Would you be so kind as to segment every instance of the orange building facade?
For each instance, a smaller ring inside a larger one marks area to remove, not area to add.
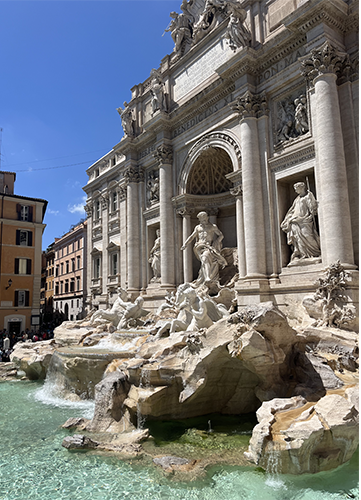
[[[53,318],[53,302],[54,288],[55,266],[55,261],[54,242],[43,252],[42,273],[41,300],[42,322],[47,323],[52,322]]]
[[[68,320],[74,320],[81,319],[85,314],[85,307],[84,298],[86,294],[86,275],[87,263],[86,254],[87,246],[86,225],[86,221],[79,224],[61,238],[56,238],[53,249],[55,254],[54,266],[55,268],[55,274],[53,282],[54,290],[53,296],[54,304],[54,311],[62,315],[63,319]]]
[[[40,323],[40,299],[42,260],[42,237],[45,226],[43,222],[47,204],[46,200],[14,195],[14,185],[17,174],[10,172],[0,172],[0,327],[5,329],[10,333],[18,334],[27,329],[38,330]]]

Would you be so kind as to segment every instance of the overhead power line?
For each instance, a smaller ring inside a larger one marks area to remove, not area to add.
[[[86,164],[91,164],[91,161],[87,161],[83,162],[66,165],[64,165],[52,167],[46,167],[35,169],[30,169],[14,170],[15,173],[24,172],[35,172],[44,170],[48,170],[57,169],[66,168],[79,165]]]
[[[98,149],[100,150],[89,151],[91,152],[80,153],[76,153],[76,154],[59,157],[52,158],[48,159],[37,160],[29,161],[18,163],[12,164],[8,164],[7,167],[17,166],[30,164],[47,161],[53,161],[55,160],[67,158],[82,155],[89,154],[101,151],[104,151],[104,149]]]

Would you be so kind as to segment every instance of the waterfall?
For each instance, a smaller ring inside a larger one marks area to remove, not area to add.
[[[281,476],[282,464],[281,451],[274,441],[270,445],[273,445],[269,452],[267,453],[266,474],[266,485],[274,489],[287,489],[286,485]]]
[[[138,399],[137,406],[137,430],[143,430],[145,425],[146,417],[142,414],[141,410],[141,406],[145,399],[145,396],[141,394],[150,388],[150,370],[143,367],[141,369],[139,383]]]
[[[54,353],[50,362],[45,381],[42,387],[37,390],[34,394],[34,398],[44,404],[57,407],[64,407],[75,408],[84,410],[84,417],[88,418],[92,418],[94,411],[94,401],[83,399],[72,392],[65,382],[65,379],[60,369],[61,361],[56,352]]]

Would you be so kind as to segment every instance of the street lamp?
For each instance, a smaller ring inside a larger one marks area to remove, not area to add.
[[[12,284],[12,280],[10,278],[8,281],[8,287],[7,285],[6,290],[10,288]]]

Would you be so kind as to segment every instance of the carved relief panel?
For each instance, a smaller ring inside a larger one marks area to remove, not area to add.
[[[281,147],[292,143],[293,140],[305,135],[310,131],[309,106],[306,90],[305,88],[301,88],[284,98],[279,100],[274,103],[274,143],[276,147]]]

